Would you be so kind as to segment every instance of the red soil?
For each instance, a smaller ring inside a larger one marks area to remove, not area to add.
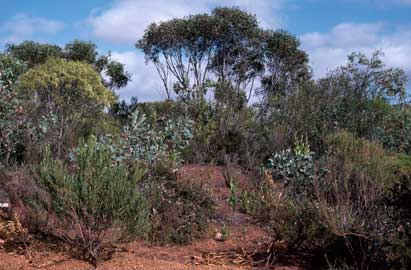
[[[111,259],[100,264],[97,269],[103,270],[162,269],[177,269],[181,270],[190,269],[251,269],[250,264],[241,264],[235,254],[245,251],[252,251],[270,241],[270,237],[264,229],[253,223],[250,217],[238,211],[233,211],[228,203],[229,192],[223,176],[221,167],[192,165],[183,167],[181,171],[181,178],[202,184],[204,188],[210,189],[216,202],[216,211],[215,218],[210,221],[210,228],[204,238],[186,246],[158,246],[142,241],[137,241],[121,246]],[[3,249],[0,241],[0,270],[36,269],[59,270],[74,270],[93,269],[88,263],[70,257],[68,252],[58,251],[60,249],[44,243],[36,243],[32,248],[31,261],[24,255],[15,250],[7,251]],[[216,233],[221,231],[224,225],[229,233],[228,239],[224,241],[215,240]],[[236,177],[242,187],[250,180],[238,171]],[[300,269],[297,267],[281,267],[273,269]],[[217,260],[221,257],[226,259]]]

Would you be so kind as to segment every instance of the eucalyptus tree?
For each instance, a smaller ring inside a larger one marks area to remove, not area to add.
[[[265,71],[261,78],[261,83],[262,85],[261,92],[265,98],[268,98],[279,94],[284,95],[288,95],[295,91],[297,87],[307,81],[311,78],[311,71],[308,64],[309,60],[307,53],[300,49],[300,42],[296,37],[285,31],[281,30],[276,31],[266,30],[262,36],[262,44],[263,48]]]
[[[264,54],[262,44],[262,34],[264,31],[259,27],[257,19],[254,15],[245,12],[235,8],[217,8],[212,13],[214,20],[214,33],[213,37],[215,46],[215,53],[213,57],[212,68],[213,72],[217,78],[217,82],[225,84],[235,91],[240,97],[242,93],[248,93],[248,100],[256,84],[255,81],[264,71]],[[231,89],[227,86],[226,89]]]
[[[237,8],[216,8],[209,14],[191,15],[181,19],[174,19],[157,24],[153,23],[148,26],[143,37],[137,42],[136,47],[143,51],[147,62],[154,64],[163,83],[168,98],[171,99],[173,92],[183,99],[194,99],[203,98],[208,89],[214,89],[216,93],[216,99],[221,99],[225,94],[248,102],[254,90],[260,87],[264,96],[281,88],[283,92],[292,87],[299,82],[309,78],[308,57],[299,47],[299,42],[295,37],[283,31],[275,31],[265,30],[261,28],[255,15],[243,11]]]
[[[102,110],[116,101],[115,95],[103,85],[99,75],[90,64],[74,61],[70,61],[62,59],[50,58],[43,64],[38,65],[28,71],[19,77],[18,86],[19,99],[23,102],[25,112],[31,116],[31,120],[36,126],[40,126],[39,122],[46,118],[46,123],[49,127],[46,133],[49,141],[55,144],[57,153],[60,154],[63,146],[69,142],[71,131],[81,122],[93,117],[97,112],[101,112]]]
[[[206,90],[206,84],[210,71],[213,52],[213,41],[212,34],[213,20],[208,14],[200,14],[181,19],[173,19],[159,24],[153,23],[149,25],[145,31],[144,37],[137,42],[136,47],[142,49],[146,57],[146,61],[154,64],[163,83],[168,99],[172,99],[172,90],[181,97],[192,98],[197,98],[203,96]]]
[[[408,149],[406,145],[408,141],[409,127],[407,123],[409,114],[409,107],[405,102],[407,97],[406,88],[407,79],[403,70],[396,68],[387,68],[382,61],[380,52],[375,52],[370,58],[361,53],[354,53],[348,56],[348,60],[346,64],[332,71],[323,78],[309,81],[297,87],[293,93],[288,94],[287,98],[279,99],[275,106],[270,107],[271,111],[267,118],[280,125],[287,128],[287,132],[291,137],[298,134],[306,137],[313,148],[317,153],[322,153],[325,149],[324,138],[339,130],[346,130],[358,136],[374,139],[379,139],[388,146]],[[400,141],[401,136],[405,137]]]
[[[348,63],[331,72],[324,78],[318,81],[318,89],[328,97],[329,102],[328,106],[333,106],[328,110],[332,111],[333,122],[340,128],[344,128],[361,136],[370,136],[372,130],[380,124],[384,113],[384,109],[388,104],[401,103],[406,100],[407,95],[406,91],[407,77],[404,71],[398,68],[387,68],[382,60],[382,53],[376,50],[370,58],[362,53],[353,53],[348,56]]]
[[[171,99],[173,92],[184,99],[196,99],[203,98],[208,88],[212,88],[217,83],[224,83],[228,82],[239,91],[252,84],[253,79],[257,76],[257,68],[262,68],[258,63],[258,24],[255,16],[235,8],[217,8],[210,14],[191,15],[181,19],[174,19],[157,24],[153,23],[148,26],[143,37],[137,42],[136,47],[142,50],[146,57],[146,61],[154,64],[164,85],[168,98]]]
[[[6,47],[5,53],[14,57],[24,62],[30,68],[31,68],[37,65],[42,64],[50,57],[59,58],[63,57],[63,49],[57,45],[47,44],[43,44],[33,41],[24,41],[19,44],[7,44]]]
[[[105,86],[113,90],[123,87],[125,87],[130,80],[131,76],[125,69],[123,64],[112,59],[110,51],[107,54],[99,55],[96,44],[90,41],[75,40],[68,43],[63,47],[51,44],[43,44],[32,41],[24,41],[19,44],[7,44],[5,53],[18,59],[26,63],[29,68],[32,68],[40,64],[44,64],[49,58],[59,58],[74,61],[83,62],[92,65],[95,70],[101,74],[101,79]]]

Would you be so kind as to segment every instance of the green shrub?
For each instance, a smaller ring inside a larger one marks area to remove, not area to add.
[[[170,243],[181,244],[185,244],[189,243],[194,239],[202,236],[208,226],[208,222],[214,212],[214,202],[209,193],[200,186],[196,184],[177,179],[177,172],[173,170],[170,165],[173,161],[167,162],[166,157],[151,166],[148,180],[145,184],[145,191],[153,211],[152,218],[152,228],[150,236],[152,241],[164,244]]]
[[[374,131],[375,135],[374,136],[389,150],[411,154],[411,110],[409,106],[397,106],[392,107],[389,112],[384,115],[383,121],[383,125]]]
[[[35,174],[36,181],[41,188],[48,192],[51,200],[47,202],[41,201],[37,202],[37,209],[41,215],[47,212],[49,216],[47,222],[48,232],[67,241],[81,250],[86,259],[94,264],[100,259],[104,248],[118,240],[134,236],[144,236],[149,230],[149,211],[148,204],[141,192],[141,182],[145,173],[144,169],[137,164],[133,164],[129,166],[113,162],[110,148],[106,145],[98,143],[95,138],[90,138],[87,142],[76,149],[72,162],[68,163],[51,158],[50,150],[46,150],[45,157],[38,167]]]
[[[388,253],[384,252],[385,237],[389,237],[392,227],[386,200],[386,188],[394,183],[395,178],[392,170],[393,162],[392,156],[384,150],[381,145],[356,137],[348,132],[340,132],[328,138],[326,155],[315,161],[307,144],[296,141],[294,150],[288,150],[273,156],[269,161],[268,171],[262,171],[259,184],[249,191],[243,193],[242,202],[242,209],[251,214],[259,221],[268,224],[277,240],[284,241],[287,248],[304,248],[318,254],[326,255],[332,264],[341,265],[341,261],[357,269],[368,269],[368,267],[386,267],[388,262]],[[286,183],[280,179],[287,179]]]
[[[26,130],[26,120],[23,114],[22,102],[18,98],[16,91],[16,82],[19,76],[26,71],[27,67],[24,63],[13,57],[0,54],[0,168],[9,165],[14,161],[22,161],[18,159],[21,154],[19,150],[22,135]]]
[[[242,193],[242,210],[252,215],[261,223],[265,224],[269,227],[274,239],[281,242],[288,249],[302,249],[313,250],[324,245],[331,237],[331,234],[323,220],[317,203],[305,197],[296,197],[291,194],[286,192],[287,188],[273,186],[270,178],[262,177],[260,184],[250,191]]]
[[[385,247],[386,251],[391,254],[391,262],[400,269],[411,269],[411,158],[409,155],[401,154],[399,155],[395,155],[392,169],[394,174],[396,175],[396,181],[387,186],[387,200],[388,204],[391,208],[390,216],[391,220],[389,220],[391,228]]]
[[[140,161],[145,161],[149,163],[153,163],[162,156],[172,157],[175,161],[175,166],[180,164],[181,160],[181,153],[188,144],[192,136],[192,128],[193,122],[189,119],[184,117],[180,117],[176,119],[163,119],[163,122],[152,125],[147,121],[146,115],[136,109],[131,115],[130,123],[126,126],[121,138],[118,142],[113,142],[108,136],[102,139],[107,143],[114,144],[116,160],[132,159]]]
[[[296,139],[294,145],[294,149],[287,149],[273,155],[268,159],[267,166],[273,178],[273,179],[281,181],[288,186],[289,195],[296,196],[314,196],[314,189],[313,191],[315,174],[314,158],[314,154],[310,149],[309,145],[301,139]]]

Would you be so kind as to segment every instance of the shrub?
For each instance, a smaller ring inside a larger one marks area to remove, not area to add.
[[[320,189],[318,186],[316,191],[319,202],[325,207],[330,225],[336,231],[345,232],[353,230],[358,233],[367,231],[370,226],[374,226],[378,223],[380,211],[379,210],[384,197],[384,187],[394,179],[390,169],[392,162],[390,158],[380,145],[363,139],[357,138],[351,133],[341,132],[329,137],[328,144],[328,152],[324,162],[328,172],[323,180],[327,189]]]
[[[294,145],[294,149],[287,149],[273,155],[268,159],[267,166],[273,178],[273,179],[281,181],[288,186],[289,195],[296,196],[313,196],[314,192],[313,190],[315,174],[314,157],[314,153],[310,151],[310,146],[301,139],[296,139]]]
[[[411,265],[411,158],[407,155],[402,154],[395,156],[393,167],[393,172],[397,176],[396,181],[391,183],[387,188],[387,201],[392,210],[390,213],[390,222],[392,227],[385,248],[387,252],[391,254],[391,260],[399,269],[410,269]]]
[[[96,265],[107,245],[127,237],[144,235],[148,232],[149,218],[148,205],[141,192],[140,184],[145,172],[138,164],[126,165],[113,162],[110,148],[106,145],[98,143],[95,138],[90,138],[86,143],[76,149],[73,162],[67,163],[60,160],[54,160],[47,149],[44,159],[35,172],[35,178],[39,186],[50,194],[50,202],[37,201],[36,205],[40,216],[46,211],[48,215],[47,225],[50,233],[65,240],[81,250],[86,259]]]
[[[214,202],[210,194],[199,185],[186,181],[177,178],[177,172],[173,170],[169,163],[165,157],[151,166],[150,172],[144,187],[153,212],[152,217],[152,229],[150,235],[152,241],[164,244],[170,243],[181,244],[185,244],[189,243],[194,239],[202,236],[202,233],[207,229],[208,221],[214,212]]]
[[[18,149],[21,137],[25,129],[26,120],[22,113],[23,113],[22,102],[17,98],[16,89],[15,91],[16,85],[15,83],[19,76],[26,71],[26,65],[22,62],[15,58],[1,54],[0,55],[0,168],[10,164],[13,161],[18,159],[19,153]]]
[[[323,221],[336,238],[335,242],[324,248],[324,252],[342,258],[356,269],[364,269],[385,267],[387,258],[383,251],[383,241],[389,230],[389,220],[387,208],[385,201],[385,186],[394,180],[391,169],[392,159],[380,145],[355,136],[346,132],[341,132],[328,137],[328,149],[327,154],[323,159],[328,172],[322,180],[323,188],[316,184],[316,194]]]
[[[393,182],[394,178],[392,171],[393,159],[379,144],[358,138],[348,132],[340,132],[329,137],[326,155],[314,162],[314,155],[309,150],[308,145],[297,141],[294,150],[289,150],[273,156],[269,161],[269,172],[262,170],[260,183],[252,190],[243,194],[243,209],[252,214],[261,222],[268,224],[277,240],[284,241],[287,248],[304,248],[326,256],[332,263],[337,262],[336,266],[346,263],[356,269],[368,269],[368,267],[386,267],[388,262],[388,254],[384,251],[385,237],[389,237],[392,227],[386,200],[385,188]],[[288,184],[275,180],[279,178],[287,179]]]
[[[409,154],[411,153],[411,110],[409,106],[402,106],[398,105],[392,107],[389,111],[389,113],[386,113],[383,119],[383,125],[380,127],[375,129],[374,135],[387,149],[399,152],[403,152]]]
[[[211,106],[206,106],[200,107],[201,112],[199,117],[195,123],[193,137],[187,149],[184,153],[185,159],[190,162],[201,163],[211,163],[224,164],[225,156],[229,156],[235,159],[244,169],[251,170],[260,164],[274,151],[280,147],[284,147],[284,135],[281,127],[274,126],[268,126],[258,120],[255,108],[249,107],[244,107],[238,108],[225,105],[211,104]]]
[[[297,198],[291,193],[287,192],[288,187],[282,187],[272,182],[271,177],[267,177],[267,174],[263,171],[262,178],[257,186],[249,192],[244,192],[242,198],[242,210],[252,215],[260,222],[268,226],[276,242],[282,242],[288,250],[297,249],[305,249],[313,250],[324,245],[331,237],[330,233],[326,225],[322,219],[321,213],[316,202],[301,196]]]
[[[163,123],[158,123],[155,125],[150,125],[146,120],[146,115],[137,110],[135,110],[131,115],[130,123],[126,127],[119,142],[115,142],[115,149],[114,158],[118,160],[131,159],[153,163],[163,156],[172,157],[175,161],[175,165],[179,165],[181,161],[181,153],[188,144],[192,136],[192,121],[187,118],[181,117],[177,119],[163,119]],[[109,137],[105,137],[105,142],[111,144],[113,143]]]

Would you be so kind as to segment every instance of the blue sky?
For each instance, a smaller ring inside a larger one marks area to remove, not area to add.
[[[111,50],[114,58],[125,63],[129,72],[133,74],[132,81],[126,88],[119,91],[120,96],[126,99],[137,95],[141,101],[162,99],[162,87],[153,67],[145,65],[143,55],[134,48],[134,44],[142,34],[146,25],[152,22],[198,13],[208,12],[217,6],[236,6],[256,14],[262,27],[274,29],[280,28],[285,29],[298,36],[302,42],[302,46],[309,54],[315,76],[319,77],[336,67],[344,64],[347,55],[353,51],[361,51],[369,55],[378,48],[385,53],[385,61],[388,66],[403,68],[411,78],[411,0],[232,0],[153,0],[149,1],[135,0],[58,0],[13,0],[0,0],[2,8],[2,15],[0,19],[0,46],[25,40],[34,40],[62,45],[76,38],[95,41],[102,52]]]

